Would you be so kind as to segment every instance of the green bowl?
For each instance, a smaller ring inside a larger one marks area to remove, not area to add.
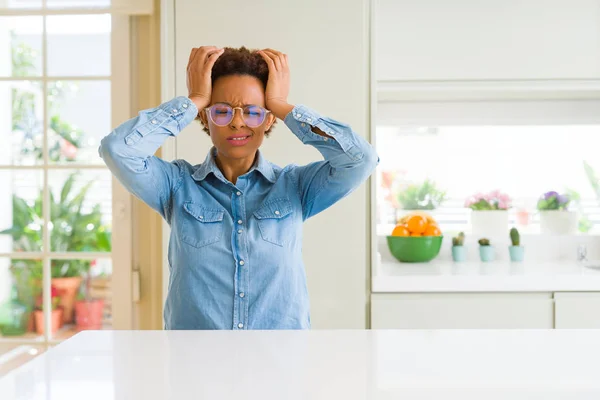
[[[405,262],[427,262],[432,260],[439,254],[444,236],[403,237],[397,236],[387,236],[387,242],[391,253],[398,261]]]

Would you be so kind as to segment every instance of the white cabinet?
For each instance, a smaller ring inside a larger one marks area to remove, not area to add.
[[[600,293],[596,292],[571,292],[569,293],[555,293],[554,297],[555,301],[555,328],[560,329],[600,329]]]
[[[371,312],[371,329],[378,329],[549,329],[553,328],[553,301],[551,293],[509,293],[505,294],[487,293],[481,293],[429,294],[373,294],[371,299],[372,303]]]
[[[438,0],[377,0],[375,33],[376,41],[376,75],[378,81],[434,81],[553,80],[600,79],[600,22],[597,0],[460,0],[456,1]]]

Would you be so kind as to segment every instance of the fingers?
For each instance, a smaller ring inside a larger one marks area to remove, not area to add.
[[[191,63],[198,50],[198,48],[192,48],[191,53],[190,51],[190,56],[188,62],[188,66]]]
[[[263,51],[261,51],[257,52],[261,55],[267,64],[269,68],[270,71],[276,71],[276,67],[273,60],[267,53]]]
[[[288,68],[288,64],[287,55],[275,50],[267,48],[259,52],[263,57],[269,66],[271,66],[271,62],[276,71],[282,71]]]
[[[223,54],[224,50],[225,49],[222,49],[211,52],[207,57],[206,64],[205,63],[206,70],[211,71],[217,59]]]
[[[214,46],[203,46],[199,48],[193,48],[191,52],[188,67],[195,63],[199,63],[202,65],[207,62],[207,57],[211,54],[220,50],[220,49]]]

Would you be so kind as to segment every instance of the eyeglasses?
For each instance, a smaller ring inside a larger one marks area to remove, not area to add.
[[[217,103],[205,109],[211,120],[216,126],[226,126],[230,124],[234,117],[235,111],[239,109],[242,114],[242,118],[246,125],[251,128],[255,128],[263,124],[267,115],[270,111],[256,105],[247,105],[243,107],[233,107],[225,103]]]

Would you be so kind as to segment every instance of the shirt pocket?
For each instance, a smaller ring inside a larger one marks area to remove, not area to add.
[[[272,200],[266,202],[254,212],[254,216],[258,221],[259,228],[262,239],[275,245],[282,246],[289,242],[290,235],[293,235],[292,224],[292,215],[293,211],[291,202],[287,199],[281,198]]]
[[[184,202],[184,211],[181,235],[182,241],[194,247],[202,247],[217,242],[222,238],[223,232],[223,222],[224,212],[223,210],[207,208],[191,201]]]

